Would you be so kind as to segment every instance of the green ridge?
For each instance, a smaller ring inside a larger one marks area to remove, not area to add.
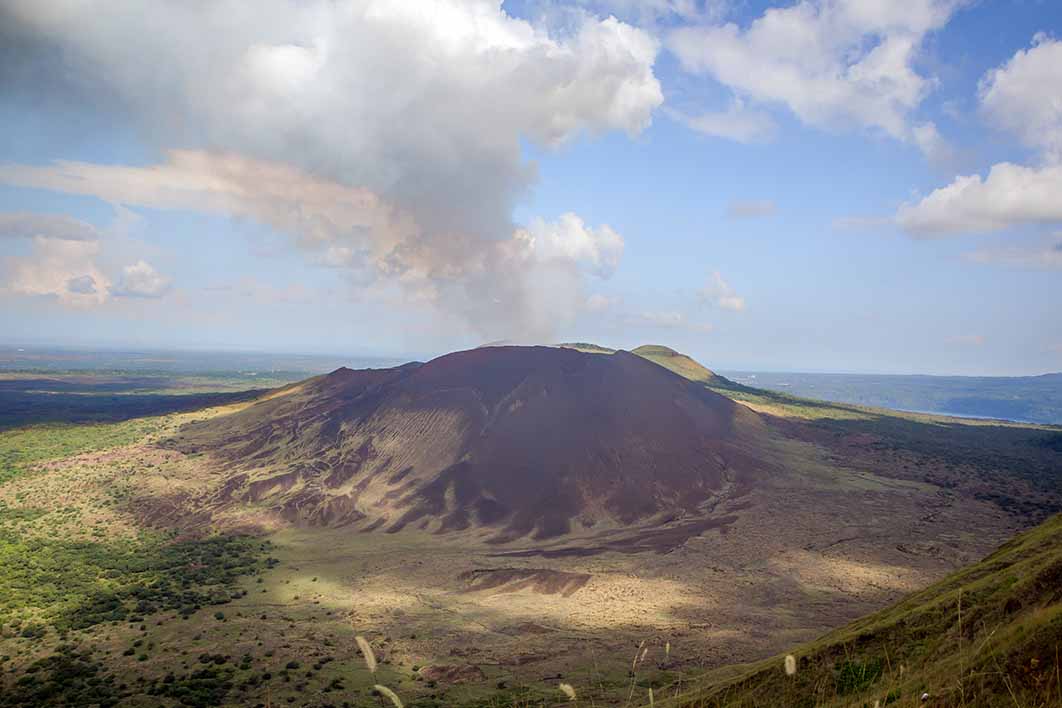
[[[917,706],[1061,706],[1062,698],[1062,516],[1057,516],[1010,541],[987,558],[888,608],[861,619],[791,651],[798,667],[794,676],[786,676],[783,655],[754,664],[725,667],[703,676],[694,689],[662,690],[655,706],[694,708],[713,706]]]
[[[711,385],[721,385],[729,381],[723,377],[719,376],[692,358],[662,345],[645,345],[634,348],[633,353],[666,368],[679,375],[690,380]]]

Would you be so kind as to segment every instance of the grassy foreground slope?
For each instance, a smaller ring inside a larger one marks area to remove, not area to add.
[[[1057,516],[1005,544],[992,555],[897,604],[794,649],[796,672],[787,676],[783,656],[744,666],[722,668],[705,676],[697,687],[656,701],[658,706],[759,706],[766,705],[819,706],[929,705],[940,706],[1062,706],[1062,516]]]

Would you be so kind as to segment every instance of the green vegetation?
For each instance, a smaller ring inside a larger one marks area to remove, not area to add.
[[[657,706],[687,707],[785,705],[804,706],[919,705],[922,693],[928,693],[936,705],[971,706],[1062,706],[1062,517],[1056,517],[1011,541],[990,556],[894,606],[871,615],[792,651],[798,665],[793,676],[786,675],[782,656],[743,667],[728,667],[706,675],[693,689],[656,701]]]
[[[119,423],[74,425],[70,424],[38,425],[0,432],[0,484],[27,472],[35,464],[78,454],[100,450],[132,443],[159,429],[160,421],[151,419],[137,419]]]
[[[659,345],[643,345],[633,350],[633,353],[638,355],[690,380],[711,385],[723,385],[732,383],[726,379],[719,376],[693,359],[670,348]]]
[[[222,704],[234,686],[235,671],[231,668],[209,666],[178,674],[171,672],[146,684],[142,676],[132,688],[128,683],[119,683],[117,676],[95,657],[93,649],[81,649],[73,644],[59,645],[54,653],[30,664],[23,675],[3,695],[4,705],[13,708],[35,708],[47,706],[98,706],[104,708],[117,705],[125,699],[139,695],[173,699],[180,705],[192,708],[210,708]],[[222,656],[222,664],[227,663]]]
[[[54,653],[30,664],[22,677],[17,680],[12,687],[2,692],[3,704],[12,708],[34,708],[48,706],[90,706],[97,705],[101,708],[115,706],[128,691],[118,688],[114,674],[106,671],[102,664],[93,657],[91,650],[81,650],[71,645],[60,645]]]
[[[136,541],[76,542],[21,536],[5,528],[0,529],[0,626],[7,632],[28,636],[41,635],[48,626],[62,633],[114,621],[142,622],[145,616],[165,610],[175,610],[186,617],[204,606],[224,604],[244,593],[237,586],[238,577],[256,572],[260,566],[259,558],[269,545],[241,536],[216,536],[204,539],[178,541],[146,537]]]

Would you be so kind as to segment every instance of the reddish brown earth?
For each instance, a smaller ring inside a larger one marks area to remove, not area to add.
[[[383,370],[340,370],[289,388],[239,412],[185,427],[170,444],[182,452],[205,452],[234,471],[212,503],[263,505],[290,522],[327,526],[357,525],[361,529],[395,532],[407,527],[443,532],[488,527],[495,543],[528,536],[540,540],[591,529],[595,532],[641,524],[645,547],[655,547],[704,532],[706,514],[720,502],[747,494],[772,468],[761,454],[762,420],[751,410],[627,351],[607,356],[549,347],[489,347],[446,355],[428,363]],[[645,531],[669,523],[666,532]]]

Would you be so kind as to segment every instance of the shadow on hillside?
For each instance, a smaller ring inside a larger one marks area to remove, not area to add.
[[[137,393],[54,392],[0,388],[0,429],[47,423],[119,422],[135,418],[160,415],[249,400],[262,394],[264,389],[228,393],[168,394]]]
[[[874,466],[880,473],[926,482],[964,487],[976,498],[993,503],[1007,511],[1039,520],[1062,509],[1062,428],[904,412],[811,400],[736,384],[731,388],[717,390],[747,396],[755,402],[779,407],[781,413],[762,413],[766,421],[785,435],[827,447],[842,458]]]

